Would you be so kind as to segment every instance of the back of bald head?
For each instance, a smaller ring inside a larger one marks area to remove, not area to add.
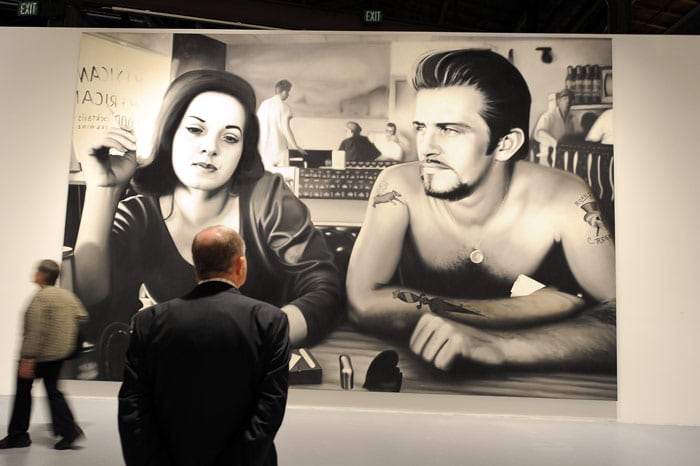
[[[245,255],[245,245],[243,240],[237,232],[225,226],[217,225],[202,230],[195,236],[192,246],[192,256],[198,281],[230,274],[234,269],[236,259]]]

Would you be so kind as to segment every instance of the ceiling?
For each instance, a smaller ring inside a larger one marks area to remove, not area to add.
[[[17,16],[19,0],[0,0],[0,26],[46,26],[132,28],[208,28],[373,31],[437,31],[499,33],[613,34],[700,34],[700,0],[382,0],[349,1],[337,0],[108,0],[39,0],[39,16]],[[378,24],[364,22],[365,10],[381,10],[383,20]]]

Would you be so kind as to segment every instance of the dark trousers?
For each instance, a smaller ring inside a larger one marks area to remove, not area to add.
[[[35,378],[43,378],[51,413],[53,431],[55,435],[62,436],[72,435],[75,431],[76,425],[72,414],[62,393],[58,388],[57,384],[63,361],[40,362],[35,365]],[[28,432],[32,403],[31,391],[34,379],[24,379],[17,377],[16,393],[10,423],[8,429],[9,436],[14,437],[24,436]]]

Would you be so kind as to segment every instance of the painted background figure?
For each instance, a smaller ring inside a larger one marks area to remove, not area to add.
[[[350,121],[346,123],[346,138],[341,141],[338,150],[345,151],[347,161],[371,161],[376,159],[381,153],[377,147],[365,136],[361,134],[363,128],[356,122]]]
[[[290,124],[293,117],[292,109],[286,101],[291,93],[292,83],[284,79],[277,82],[275,86],[275,95],[262,101],[257,111],[260,128],[259,150],[266,169],[274,167],[289,167],[289,148],[297,150],[303,155],[308,154],[297,143]]]
[[[555,98],[555,105],[543,113],[538,119],[533,132],[533,139],[540,143],[541,147],[540,153],[548,154],[551,151],[556,149],[558,143],[565,137],[574,134],[574,127],[573,116],[570,111],[574,96],[572,91],[568,89],[564,89],[556,93]]]
[[[509,61],[492,51],[465,49],[428,55],[419,61],[413,82],[417,92],[414,121],[419,161],[386,168],[377,180],[370,199],[383,199],[389,193],[402,202],[372,202],[350,259],[347,283],[350,318],[363,330],[406,338],[413,352],[439,369],[448,370],[466,362],[497,366],[505,365],[610,368],[615,365],[615,282],[614,241],[605,224],[589,221],[593,215],[583,207],[596,199],[589,186],[575,175],[521,160],[528,147],[530,95],[525,79]],[[536,292],[522,291],[523,282],[543,284]]]
[[[404,143],[397,134],[397,129],[396,124],[392,122],[388,122],[385,127],[384,135],[377,137],[373,142],[381,154],[376,160],[381,160],[399,162],[403,161],[405,149]]]

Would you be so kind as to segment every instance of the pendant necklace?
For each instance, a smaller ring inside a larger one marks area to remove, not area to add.
[[[479,243],[473,248],[469,255],[470,261],[475,264],[479,264],[483,261],[484,257],[483,253],[479,248]]]
[[[483,252],[480,248],[481,243],[483,239],[483,228],[479,239],[475,246],[473,246],[469,254],[469,258],[472,263],[477,264],[482,263],[485,257]],[[499,213],[505,202],[506,197],[509,189],[510,180],[509,179],[502,199],[496,210],[494,212],[491,217],[493,217]]]

